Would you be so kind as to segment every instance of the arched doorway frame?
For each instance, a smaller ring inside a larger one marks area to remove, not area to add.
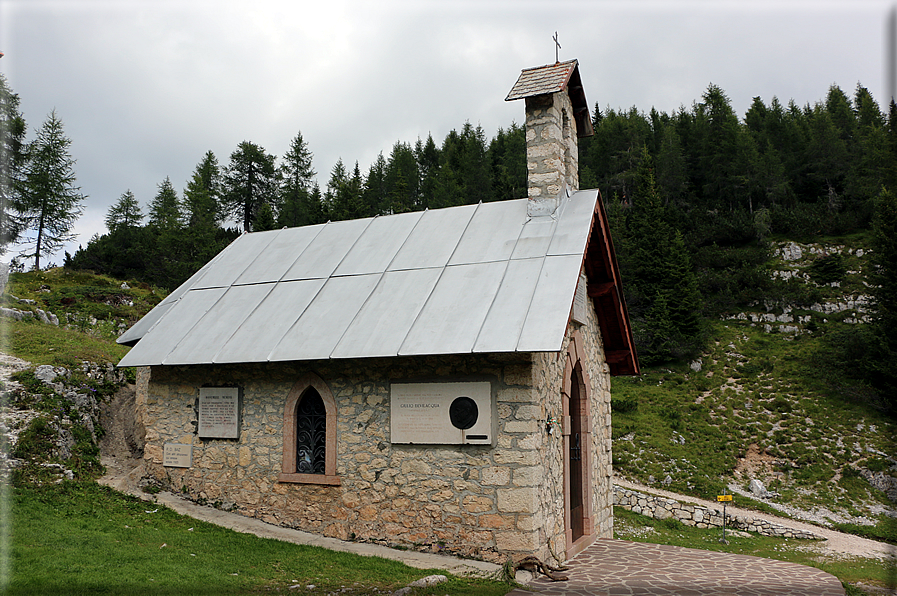
[[[592,470],[594,459],[592,451],[591,386],[586,364],[583,338],[578,330],[572,333],[566,350],[562,392],[563,448],[564,468],[564,509],[566,548],[566,558],[572,558],[595,540],[595,526],[592,508],[593,503]],[[571,443],[578,431],[580,438],[579,443],[581,450],[580,473],[581,513],[573,520],[572,500],[571,463]],[[579,405],[578,417],[571,410],[571,399]],[[574,533],[575,522],[581,522],[581,533],[578,537]],[[578,418],[579,428],[573,428],[574,421]],[[575,399],[577,393],[579,398]]]

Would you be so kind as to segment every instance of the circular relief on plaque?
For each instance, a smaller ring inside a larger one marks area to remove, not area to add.
[[[451,404],[449,410],[450,420],[453,426],[461,430],[467,430],[474,426],[478,418],[478,408],[476,402],[469,397],[462,396],[455,399]]]

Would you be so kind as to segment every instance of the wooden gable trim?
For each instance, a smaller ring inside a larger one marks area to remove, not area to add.
[[[606,359],[612,375],[640,375],[640,370],[629,318],[622,290],[622,282],[600,190],[598,196],[585,256],[585,269],[588,280],[587,293],[593,301],[605,346]]]

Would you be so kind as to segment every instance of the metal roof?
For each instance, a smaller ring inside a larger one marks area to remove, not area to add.
[[[598,190],[576,192],[564,199],[554,215],[526,218],[526,199],[463,206],[242,235],[117,340],[134,346],[118,365],[130,366],[289,361],[467,353],[557,351],[561,349],[576,288],[600,205]]]

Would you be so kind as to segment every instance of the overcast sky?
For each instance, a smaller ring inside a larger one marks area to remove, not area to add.
[[[577,58],[589,105],[671,112],[698,100],[711,82],[723,88],[741,118],[755,96],[802,104],[821,101],[832,83],[852,95],[858,82],[867,87],[882,107],[886,108],[886,25],[894,0],[715,0],[447,1],[145,0],[0,0],[0,70],[19,97],[31,139],[53,108],[64,123],[82,192],[88,196],[71,251],[105,229],[103,222],[108,207],[129,188],[145,208],[167,175],[180,194],[199,160],[210,149],[224,166],[240,141],[249,140],[280,157],[299,130],[309,145],[322,188],[339,157],[351,168],[357,159],[364,174],[380,150],[386,155],[397,140],[411,143],[431,132],[437,143],[468,120],[482,126],[490,139],[498,129],[523,120],[523,102],[504,102],[521,69],[555,62],[554,31],[559,33],[559,60]]]

